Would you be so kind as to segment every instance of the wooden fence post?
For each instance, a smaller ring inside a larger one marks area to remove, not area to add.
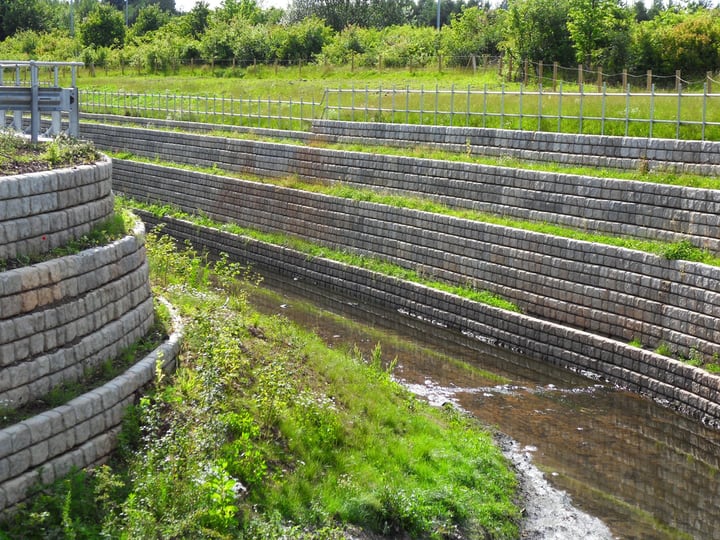
[[[712,78],[713,72],[709,70],[706,74],[706,83],[707,93],[710,94],[712,93]]]
[[[652,70],[647,70],[646,79],[646,89],[649,93],[652,89]]]
[[[600,92],[602,91],[603,79],[603,71],[602,67],[598,67],[597,82],[597,91]]]
[[[526,87],[527,86],[528,80],[528,60],[526,59],[524,60],[523,71],[523,83]]]
[[[542,85],[543,79],[543,69],[544,65],[542,60],[540,60],[538,66],[538,86]]]
[[[627,69],[623,69],[622,76],[622,86],[623,88],[627,88],[628,84],[628,76]]]
[[[680,92],[682,83],[681,74],[681,70],[676,70],[675,74],[676,86],[675,84],[676,92],[679,93]]]
[[[503,58],[502,54],[499,58],[499,62],[498,75],[501,79],[502,78],[503,64]]]
[[[581,64],[579,65],[578,66],[578,84],[581,89],[584,84],[584,73],[582,64]]]
[[[552,81],[553,92],[555,92],[557,88],[558,70],[558,62],[553,62],[553,83]]]

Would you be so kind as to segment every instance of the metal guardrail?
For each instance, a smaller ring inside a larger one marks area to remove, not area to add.
[[[76,83],[76,68],[85,65],[80,62],[40,62],[0,61],[0,127],[13,129],[23,133],[29,132],[33,143],[37,142],[40,136],[41,115],[51,115],[50,128],[43,135],[50,136],[62,133],[62,122],[63,114],[67,114],[68,122],[67,134],[76,138],[79,131],[79,95]],[[70,67],[72,75],[72,87],[62,89],[59,84],[59,71],[60,67]],[[53,81],[41,87],[40,76],[40,67],[52,68]],[[9,69],[14,70],[14,84],[8,85],[4,84],[4,72]],[[25,120],[28,113],[30,118],[29,129],[25,127]],[[8,125],[6,114],[11,112],[12,120]],[[25,76],[29,71],[30,77],[29,86]]]

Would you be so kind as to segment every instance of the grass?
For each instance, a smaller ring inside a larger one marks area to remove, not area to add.
[[[36,537],[51,531],[66,538],[93,538],[108,535],[121,538],[344,538],[349,530],[412,538],[517,538],[520,510],[513,504],[516,486],[514,477],[489,433],[453,408],[433,409],[393,382],[383,363],[381,345],[369,357],[329,349],[320,339],[277,316],[263,316],[251,309],[242,291],[217,288],[240,270],[220,267],[221,280],[193,279],[205,259],[189,248],[179,249],[169,239],[150,233],[146,239],[152,269],[166,268],[160,280],[153,269],[155,283],[187,319],[187,337],[177,373],[160,381],[127,415],[117,460],[92,472],[78,472],[42,491],[1,526],[8,536]]]
[[[58,137],[48,142],[31,143],[30,140],[16,135],[10,131],[0,129],[0,176],[13,175],[92,163],[96,162],[101,156],[92,143],[77,140],[64,136]]]
[[[103,111],[135,115],[148,97],[133,101],[124,94],[139,93],[157,97],[155,116],[186,120],[237,123],[254,126],[259,121],[254,115],[264,116],[270,101],[286,101],[273,105],[269,116],[290,116],[288,101],[315,103],[315,116],[339,120],[398,122],[546,131],[643,137],[697,139],[720,140],[720,127],[706,124],[720,121],[720,114],[713,97],[684,94],[680,108],[681,125],[677,125],[678,107],[677,95],[670,93],[642,94],[636,93],[627,101],[624,93],[609,89],[607,94],[595,92],[595,85],[586,85],[584,95],[577,94],[577,84],[565,84],[563,97],[545,90],[540,99],[526,88],[521,96],[519,83],[502,83],[494,69],[474,73],[459,69],[422,69],[357,69],[324,65],[311,65],[300,68],[263,66],[245,69],[186,68],[173,75],[136,75],[111,72],[94,77],[80,76],[78,84],[82,90],[103,93],[94,97],[84,93],[85,110],[96,112]],[[231,119],[218,97],[246,100],[243,112]],[[263,127],[303,129],[302,122],[261,120]],[[201,100],[190,106],[191,95]],[[604,111],[606,121],[598,120]],[[652,111],[652,129],[648,121]],[[294,117],[300,116],[296,107]]]

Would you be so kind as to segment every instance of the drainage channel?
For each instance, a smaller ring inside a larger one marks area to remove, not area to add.
[[[252,291],[250,301],[260,312],[281,314],[320,335],[331,347],[358,348],[368,355],[379,342],[385,360],[396,359],[395,378],[417,394],[438,405],[452,403],[514,439],[555,488],[568,492],[575,506],[604,521],[616,538],[657,540],[683,538],[720,539],[720,483],[718,479],[720,434],[651,401],[607,384],[486,345],[471,336],[463,336],[433,324],[332,295],[301,280],[265,275],[262,287]]]

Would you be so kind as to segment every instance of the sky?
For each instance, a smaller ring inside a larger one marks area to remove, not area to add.
[[[198,0],[175,0],[175,6],[178,11],[183,12],[188,12],[193,8],[197,1]],[[289,0],[259,0],[257,3],[266,8],[271,7],[275,7],[286,8],[289,3]],[[211,9],[218,7],[222,2],[224,0],[205,0]]]

